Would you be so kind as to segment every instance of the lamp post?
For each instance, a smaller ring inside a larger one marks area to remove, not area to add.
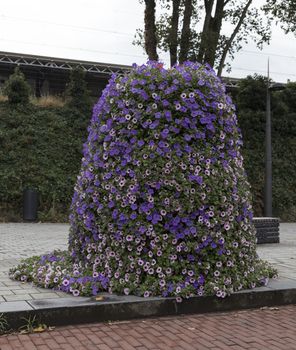
[[[285,88],[284,84],[278,83],[270,83],[269,76],[269,61],[268,63],[268,77],[267,82],[266,105],[266,117],[265,140],[265,180],[264,203],[264,217],[272,217],[272,153],[271,132],[271,91],[279,91]]]

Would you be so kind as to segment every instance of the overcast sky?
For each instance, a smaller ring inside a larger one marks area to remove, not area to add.
[[[92,61],[107,63],[113,63],[130,65],[134,62],[143,64],[147,59],[142,48],[133,46],[132,42],[136,29],[143,27],[143,14],[144,6],[137,0],[55,0],[48,1],[41,0],[0,0],[0,51],[4,51]],[[275,81],[286,82],[287,80],[296,81],[296,38],[292,35],[285,35],[279,27],[273,26],[272,43],[261,51],[252,44],[245,46],[232,63],[232,70],[229,75],[233,77],[243,77],[254,73],[265,74],[267,67],[267,61],[269,56],[271,76]],[[160,55],[163,61],[168,62],[167,55]],[[255,5],[260,4],[263,0],[254,0]]]

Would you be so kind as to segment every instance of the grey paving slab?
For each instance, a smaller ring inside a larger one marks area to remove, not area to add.
[[[51,292],[44,293],[40,293],[40,292],[38,293],[30,293],[30,295],[32,298],[33,299],[39,299],[37,300],[44,299],[53,299],[60,298],[60,295],[59,295],[55,293],[49,293]]]
[[[31,293],[29,294],[32,295],[34,293],[42,294],[39,291],[34,288],[29,289],[29,288],[27,289],[14,289],[13,292],[15,295],[22,295]]]
[[[34,299],[30,296],[32,295],[26,294],[18,295],[12,294],[14,295],[4,295],[3,297],[7,302],[12,301],[24,301]]]
[[[16,287],[21,288],[21,284],[17,281],[7,280],[8,281],[4,281],[4,285],[9,288],[13,287],[14,288]],[[6,275],[5,278],[6,280]]]
[[[6,302],[0,303],[0,313],[7,312],[15,312],[20,311],[33,310],[33,307],[30,305],[25,301],[13,301],[11,302]]]
[[[265,287],[272,289],[272,290],[285,289],[296,289],[296,279],[289,278],[285,278],[281,277],[280,279],[276,280],[271,280],[269,284]]]
[[[12,289],[7,289],[9,290],[0,291],[0,295],[3,297],[10,295],[15,295],[14,291],[10,290]]]

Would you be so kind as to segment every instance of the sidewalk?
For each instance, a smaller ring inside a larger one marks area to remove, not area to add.
[[[57,249],[66,249],[69,225],[63,224],[0,224],[0,312],[8,313],[12,317],[15,313],[15,321],[28,312],[48,317],[48,321],[56,320],[60,325],[75,320],[71,319],[78,314],[80,322],[101,321],[115,319],[125,319],[128,313],[129,318],[187,313],[194,309],[198,312],[219,311],[242,308],[264,306],[264,305],[285,304],[296,302],[296,223],[289,223],[280,225],[280,244],[274,244],[258,245],[258,252],[260,257],[269,261],[278,269],[280,279],[272,282],[266,287],[256,288],[255,290],[239,292],[218,303],[216,298],[209,297],[205,298],[193,298],[190,302],[185,301],[177,306],[173,299],[153,298],[146,299],[130,296],[126,297],[105,295],[104,302],[97,302],[90,298],[74,297],[62,292],[57,292],[35,287],[29,284],[11,281],[8,276],[8,270],[22,258],[44,253]]]
[[[27,301],[36,299],[40,299],[68,297],[67,293],[55,292],[45,289],[34,287],[28,283],[22,283],[9,279],[8,274],[9,268],[16,265],[21,259],[35,255],[37,255],[52,251],[55,249],[67,249],[67,239],[69,226],[65,224],[14,224],[0,224],[0,302],[6,302],[5,310],[10,310],[23,308],[28,309]],[[4,305],[0,303],[0,310],[3,310]]]

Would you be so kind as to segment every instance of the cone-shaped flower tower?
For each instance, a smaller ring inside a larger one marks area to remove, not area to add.
[[[223,86],[211,68],[191,63],[168,70],[163,69],[159,64],[153,63],[146,66],[135,67],[129,75],[111,79],[94,111],[84,152],[81,172],[76,186],[72,204],[70,247],[70,254],[85,267],[104,275],[107,280],[110,291],[150,295],[193,294],[215,293],[221,295],[232,290],[250,286],[266,276],[258,276],[254,226],[250,223],[252,218],[249,187],[244,171],[240,152],[241,140],[234,107]]]
[[[55,266],[40,268],[36,274],[41,284],[47,278],[47,286],[84,294],[95,294],[99,291],[141,295],[184,296],[216,294],[221,297],[234,291],[266,283],[272,270],[257,258],[255,230],[252,224],[252,210],[250,200],[250,190],[244,170],[240,148],[242,143],[235,113],[235,108],[222,83],[210,67],[190,62],[167,70],[157,63],[134,67],[130,73],[121,77],[112,77],[101,98],[94,108],[87,141],[84,146],[84,155],[71,206],[68,265],[72,266],[56,276],[56,266],[63,258],[54,257]],[[50,260],[47,255],[43,260]]]

